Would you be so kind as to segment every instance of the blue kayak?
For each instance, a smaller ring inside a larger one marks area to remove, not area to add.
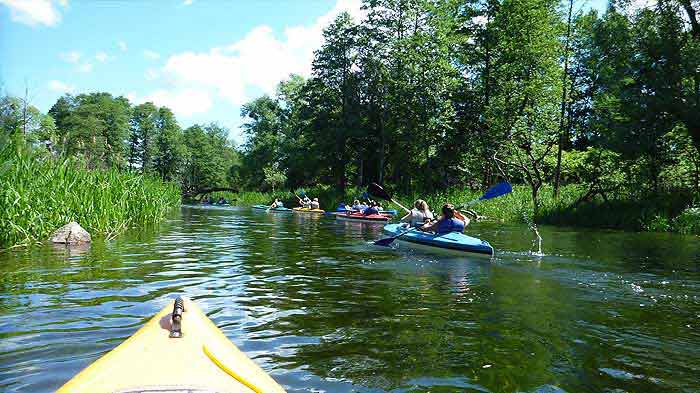
[[[265,205],[253,205],[252,207],[253,209],[264,210],[268,210],[268,207],[270,211],[285,212],[290,212],[293,210],[288,208],[283,207],[279,208],[269,208],[269,206]]]
[[[449,251],[450,253],[467,254],[478,254],[487,256],[491,256],[495,253],[493,247],[487,242],[461,233],[455,232],[440,235],[416,230],[413,230],[398,238],[397,240],[415,245],[422,249],[428,249],[432,251]],[[398,235],[410,229],[403,224],[389,224],[383,227],[384,232],[393,236]]]

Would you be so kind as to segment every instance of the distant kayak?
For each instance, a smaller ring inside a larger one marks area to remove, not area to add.
[[[165,307],[127,340],[83,370],[59,389],[56,393],[108,393],[185,392],[239,393],[262,392],[285,393],[284,389],[233,344],[193,302],[187,299],[178,299]]]
[[[270,208],[268,207],[270,206],[262,205],[253,205],[252,208],[255,209],[262,210],[266,210],[269,208],[270,212],[271,211],[284,212],[292,212],[292,209],[287,208],[283,207]]]
[[[324,210],[320,209],[313,209],[298,207],[292,209],[294,213],[309,214],[324,214],[325,212]]]
[[[372,223],[385,223],[390,220],[390,216],[380,214],[364,215],[361,213],[340,213],[335,215],[337,220],[357,222]]]
[[[446,251],[452,254],[475,254],[487,256],[491,256],[495,253],[493,248],[488,242],[461,233],[453,232],[441,235],[413,230],[398,238],[397,240],[415,248],[436,252]],[[408,230],[403,224],[389,224],[384,227],[384,232],[393,236],[398,235]]]

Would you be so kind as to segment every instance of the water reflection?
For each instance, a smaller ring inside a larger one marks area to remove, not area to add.
[[[542,228],[544,258],[529,255],[533,233],[527,227],[479,224],[471,228],[472,234],[490,241],[499,252],[495,260],[455,258],[373,247],[370,242],[381,236],[381,226],[336,220],[320,216],[272,213],[232,207],[185,207],[158,228],[131,233],[109,242],[98,242],[78,253],[50,246],[0,255],[0,391],[52,391],[83,367],[127,337],[177,293],[193,297],[230,338],[292,392],[401,392],[524,391],[535,392],[624,390],[629,391],[694,391],[700,371],[700,290],[700,242],[695,238],[654,234],[638,234]]]

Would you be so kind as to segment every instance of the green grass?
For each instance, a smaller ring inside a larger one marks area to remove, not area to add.
[[[12,145],[6,146],[0,154],[0,241],[0,248],[36,243],[47,239],[53,231],[71,221],[76,221],[93,235],[111,237],[130,227],[159,222],[169,210],[180,203],[180,191],[176,184],[164,183],[159,179],[115,170],[88,170],[68,160],[57,160],[19,149]]]

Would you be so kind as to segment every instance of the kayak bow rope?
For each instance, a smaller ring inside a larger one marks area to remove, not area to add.
[[[458,207],[458,210],[471,205],[483,200],[492,199],[512,192],[512,186],[506,182],[500,182],[485,192],[482,196],[478,198],[463,204]],[[410,211],[392,199],[390,195],[380,186],[373,182],[368,188],[370,193],[384,199],[390,200],[398,205],[407,211]],[[400,237],[410,232],[418,229],[418,227],[414,227],[397,235],[391,237],[380,239],[374,242],[375,245],[388,246]]]

